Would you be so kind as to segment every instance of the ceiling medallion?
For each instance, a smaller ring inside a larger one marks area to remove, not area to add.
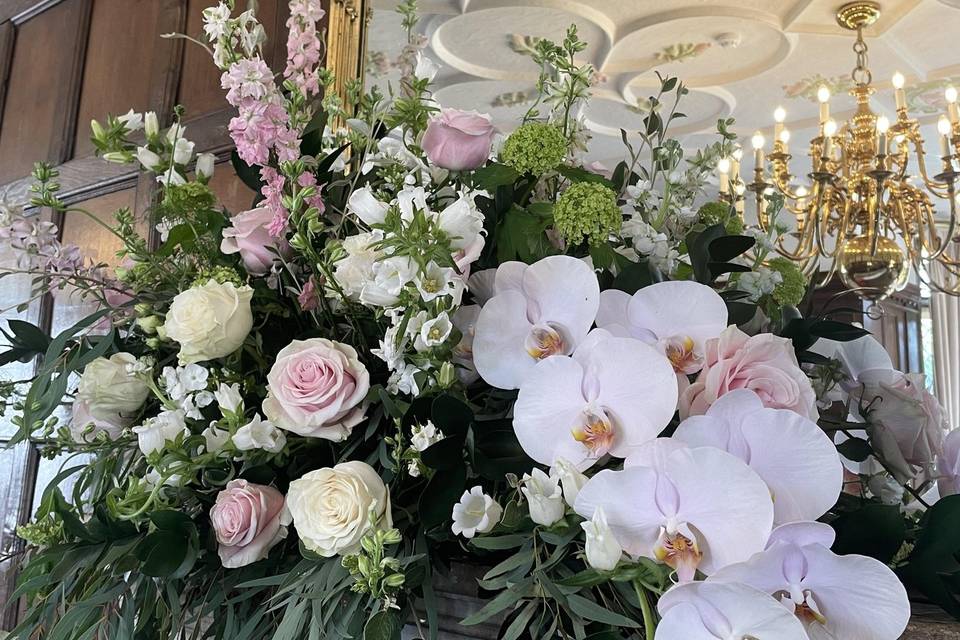
[[[788,230],[776,239],[777,252],[801,264],[808,276],[818,275],[820,287],[838,274],[845,286],[874,303],[906,285],[911,265],[932,289],[960,297],[960,236],[958,232],[956,203],[957,163],[960,158],[960,114],[955,87],[946,86],[947,113],[938,119],[940,170],[928,170],[924,155],[925,144],[917,120],[909,117],[904,75],[897,73],[892,77],[897,110],[894,120],[871,110],[870,97],[875,92],[862,30],[880,17],[880,6],[872,2],[853,2],[837,9],[837,23],[857,34],[853,48],[856,58],[849,93],[856,100],[856,110],[848,121],[839,123],[830,117],[830,89],[824,84],[816,90],[820,108],[819,134],[808,142],[810,167],[803,185],[790,173],[789,132],[785,126],[786,111],[780,106],[774,111],[773,148],[768,157],[764,156],[765,137],[758,131],[753,137],[755,165],[752,183],[746,185],[735,170],[732,178],[726,173],[740,164],[729,161],[719,163],[722,196],[743,212],[745,190],[754,193],[759,225],[764,230],[783,226]],[[783,210],[792,220],[774,219],[768,203],[776,194],[784,199]],[[950,214],[948,218],[937,218],[935,203]]]

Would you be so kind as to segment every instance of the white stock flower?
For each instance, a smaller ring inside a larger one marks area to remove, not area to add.
[[[255,414],[249,423],[240,427],[232,437],[233,444],[239,450],[243,451],[261,449],[270,453],[277,453],[282,452],[286,444],[286,439],[284,433],[268,420],[263,420],[259,414]]]
[[[119,352],[107,358],[101,357],[95,359],[86,365],[79,381],[75,400],[85,404],[87,414],[100,420],[106,420],[119,425],[128,424],[132,414],[138,410],[147,398],[150,392],[148,386],[132,372],[137,359],[131,353]]]
[[[430,446],[441,440],[446,436],[429,420],[423,426],[416,425],[412,428],[411,443],[414,449],[420,452],[424,451]]]
[[[342,247],[346,253],[346,257],[336,262],[334,269],[334,278],[346,296],[356,301],[360,301],[362,290],[373,282],[374,276],[373,267],[382,256],[382,252],[375,248],[376,243],[383,241],[383,231],[376,230],[348,237],[343,240]]]
[[[175,440],[179,434],[187,435],[191,434],[186,426],[184,413],[179,410],[167,410],[154,417],[148,418],[143,424],[133,427],[133,432],[137,435],[139,448],[145,455],[161,450],[165,447],[166,442]]]
[[[778,284],[782,283],[784,277],[779,272],[760,266],[756,270],[749,272],[741,273],[738,280],[737,288],[749,294],[749,299],[754,302],[758,301],[762,296],[772,294]]]
[[[220,383],[218,389],[214,391],[214,395],[222,414],[232,413],[237,414],[242,413],[243,405],[243,400],[239,390],[239,384],[235,383],[228,385],[225,383]]]
[[[530,517],[535,523],[545,526],[550,526],[563,518],[565,507],[562,491],[558,479],[550,477],[539,468],[534,468],[532,474],[524,474],[522,481],[522,486],[521,490],[527,499]]]
[[[625,221],[621,229],[622,237],[632,239],[633,245],[639,255],[647,259],[650,264],[664,273],[670,274],[675,268],[679,253],[666,234],[659,232],[641,219],[639,215],[635,215]]]
[[[504,389],[517,389],[537,364],[550,356],[570,354],[586,336],[597,314],[600,294],[598,281],[593,269],[581,260],[568,256],[550,256],[528,266],[518,262],[507,262],[500,265],[496,274],[495,295],[481,309],[476,325],[473,346],[474,363],[479,374],[489,385]]]
[[[292,515],[294,525],[301,540],[306,548],[324,557],[356,553],[360,547],[360,539],[373,528],[388,528],[392,526],[388,489],[375,470],[363,461],[349,461],[332,467],[315,470],[290,483],[287,498],[287,505]]]
[[[611,571],[616,567],[623,553],[622,548],[608,525],[602,508],[597,508],[591,519],[580,523],[585,535],[585,552],[587,563],[592,568],[603,571]]]
[[[550,476],[556,478],[560,481],[563,492],[564,499],[569,506],[573,507],[580,490],[587,482],[588,478],[576,468],[576,466],[566,459],[562,457],[556,459],[550,469]]]
[[[165,335],[180,344],[179,361],[184,364],[224,357],[236,351],[243,343],[252,327],[253,321],[250,305],[253,291],[248,285],[238,287],[229,282],[221,284],[211,279],[205,284],[196,286],[180,293],[174,298],[166,317],[163,327]]]
[[[493,498],[485,494],[480,486],[475,486],[469,490],[463,493],[458,503],[453,506],[451,528],[454,535],[462,535],[466,538],[471,539],[478,533],[487,533],[498,523],[502,515],[502,508]]]
[[[705,344],[710,339],[718,336],[727,328],[728,313],[725,301],[711,287],[690,281],[665,281],[641,288],[632,296],[622,291],[611,289],[601,293],[596,325],[617,336],[632,337],[654,346],[669,359],[678,374],[693,374],[702,368]]]

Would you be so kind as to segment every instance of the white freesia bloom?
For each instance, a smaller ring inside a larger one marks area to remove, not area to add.
[[[143,424],[133,427],[133,432],[138,436],[138,446],[145,455],[164,449],[166,442],[175,440],[178,435],[189,435],[191,431],[186,427],[184,413],[179,410],[167,410],[154,417],[147,419]]]
[[[284,433],[268,420],[263,420],[259,414],[255,414],[249,423],[240,427],[232,437],[232,441],[237,449],[242,451],[249,450],[261,449],[270,453],[277,453],[282,452],[286,444],[286,439]]]
[[[324,468],[309,472],[290,484],[287,496],[287,505],[292,515],[294,525],[301,540],[306,548],[324,557],[356,553],[360,547],[360,540],[373,527],[389,529],[392,525],[388,490],[375,470],[364,462],[350,461],[328,468]]]
[[[221,284],[211,278],[206,284],[196,286],[180,293],[174,298],[166,317],[163,327],[165,335],[180,344],[179,359],[182,365],[226,356],[237,350],[243,343],[252,327],[253,321],[250,303],[253,293],[252,289],[245,285],[238,287],[229,282]]]
[[[576,468],[576,466],[566,459],[561,457],[555,460],[550,469],[550,475],[557,478],[561,484],[564,499],[569,506],[573,507],[580,490],[587,482],[588,478]]]
[[[730,564],[743,561],[762,549],[771,531],[773,519],[773,506],[769,491],[761,478],[742,461],[724,451],[710,447],[689,449],[669,439],[660,439],[663,451],[649,456],[645,462],[651,466],[630,466],[621,471],[603,470],[591,478],[579,493],[575,509],[583,518],[590,518],[601,507],[617,540],[628,554],[656,559],[675,569],[680,581],[692,580],[697,570],[709,575]]]
[[[609,527],[602,508],[597,508],[591,519],[581,523],[585,536],[585,552],[587,564],[595,569],[603,571],[611,571],[616,567],[623,553],[622,547]]]
[[[656,629],[655,640],[743,640],[747,639],[774,640],[809,640],[802,624],[775,600],[763,592],[743,584],[731,583],[697,582],[677,585],[665,593],[658,602],[658,610],[662,618]]]
[[[146,384],[133,373],[137,359],[132,354],[121,352],[112,355],[108,358],[100,357],[93,360],[85,367],[79,381],[75,400],[86,405],[86,412],[91,416],[100,420],[106,420],[121,426],[128,423],[147,398],[150,392]]]
[[[459,502],[454,505],[452,513],[452,532],[456,535],[462,535],[466,538],[473,538],[476,534],[489,532],[499,521],[502,515],[502,508],[493,498],[485,494],[480,486],[476,486],[464,492]]]
[[[411,444],[416,451],[421,452],[428,448],[445,437],[443,433],[428,419],[425,425],[412,427]]]
[[[669,422],[675,412],[678,394],[677,380],[670,362],[653,348],[635,339],[610,337],[604,330],[596,330],[577,348],[572,357],[554,356],[541,361],[522,384],[514,409],[514,429],[525,452],[536,461],[549,466],[562,457],[580,469],[587,468],[609,453],[617,457],[625,457],[631,449],[656,437]],[[475,358],[480,352],[475,342]]]
[[[843,479],[843,466],[834,444],[815,422],[790,410],[765,408],[759,396],[749,389],[736,389],[722,396],[701,416],[692,416],[681,422],[673,437],[692,447],[711,446],[725,450],[747,463],[767,484],[774,499],[775,522],[779,524],[792,521],[817,519],[834,505],[842,489]]]
[[[343,240],[342,247],[346,253],[346,257],[336,262],[334,270],[334,278],[345,295],[354,300],[359,301],[364,288],[372,284],[374,279],[374,266],[382,256],[382,252],[375,247],[376,243],[383,241],[383,231],[376,230],[348,237]]]
[[[719,336],[727,326],[728,314],[726,303],[712,288],[692,281],[667,281],[644,287],[631,296],[621,291],[612,289],[602,292],[596,321],[598,327],[606,329],[615,335],[633,337],[655,346],[670,359],[676,371],[681,374],[694,374],[702,368],[704,357],[704,347],[707,340]]]
[[[810,640],[895,640],[901,636],[909,620],[910,606],[905,589],[894,573],[884,564],[875,559],[858,555],[839,556],[830,551],[829,546],[833,541],[833,530],[820,522],[787,524],[775,531],[766,550],[752,556],[749,560],[723,568],[710,578],[710,582],[736,582],[749,585],[776,598],[804,624]]]
[[[535,523],[545,526],[550,526],[562,519],[565,509],[562,492],[558,478],[549,476],[540,469],[534,468],[532,474],[523,474],[521,491],[527,499],[530,517]]]
[[[550,256],[530,266],[515,262],[504,263],[497,269],[496,295],[483,306],[477,321],[474,342],[474,362],[481,377],[494,387],[516,390],[538,362],[552,355],[569,355],[586,336],[595,319],[599,303],[599,284],[593,270],[581,260],[567,256]]]
[[[226,415],[228,413],[237,414],[242,413],[244,403],[239,388],[239,384],[235,383],[228,385],[225,383],[220,383],[219,387],[214,393],[214,395],[222,414]]]

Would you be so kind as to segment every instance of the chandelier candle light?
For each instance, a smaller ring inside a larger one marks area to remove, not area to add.
[[[838,24],[857,33],[854,46],[857,62],[851,76],[855,84],[850,92],[856,101],[856,110],[847,122],[839,123],[830,114],[830,91],[825,85],[818,88],[819,134],[809,142],[809,186],[797,185],[790,171],[789,130],[785,127],[786,111],[780,106],[774,112],[773,151],[764,156],[765,137],[758,130],[751,140],[755,153],[754,180],[746,187],[755,194],[758,223],[765,232],[778,223],[767,209],[767,197],[776,190],[785,198],[784,207],[794,218],[775,242],[778,253],[800,263],[808,277],[820,272],[819,285],[824,285],[838,273],[845,285],[865,299],[877,302],[906,285],[911,265],[934,290],[960,296],[960,239],[956,224],[956,160],[960,151],[960,115],[957,104],[958,92],[953,86],[946,89],[947,114],[938,121],[940,169],[934,176],[928,171],[919,123],[908,114],[903,75],[898,72],[892,78],[896,109],[895,122],[871,110],[870,97],[875,91],[867,61],[867,46],[862,35],[864,28],[874,23],[880,15],[880,6],[871,2],[852,2],[837,10]],[[739,200],[726,185],[739,179],[725,175],[730,164],[719,166],[722,196],[735,203]],[[935,201],[947,202],[949,219],[937,218]],[[916,170],[910,171],[911,156],[916,160]],[[766,160],[770,163],[770,176],[766,175]]]

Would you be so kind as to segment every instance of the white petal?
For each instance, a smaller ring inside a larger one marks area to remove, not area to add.
[[[521,292],[513,290],[497,295],[486,303],[481,310],[476,325],[473,346],[474,363],[479,374],[490,385],[503,389],[517,389],[521,382],[533,369],[537,361],[527,353],[524,343],[532,325],[527,319],[526,310],[526,300]]]
[[[494,294],[494,281],[496,276],[497,270],[493,269],[487,269],[471,274],[468,280],[467,288],[473,295],[475,301],[480,305],[485,304]]]
[[[871,335],[866,335],[851,341],[841,342],[820,337],[810,350],[826,357],[837,359],[841,364],[846,372],[853,381],[859,380],[862,372],[870,370],[890,370],[894,369],[890,355],[882,345]]]
[[[735,389],[724,394],[713,403],[707,411],[708,416],[722,419],[734,424],[738,423],[742,416],[764,408],[763,401],[756,393],[749,389]]]
[[[719,336],[727,326],[728,314],[725,302],[712,288],[692,281],[667,281],[644,287],[636,292],[629,304],[627,313],[631,327],[635,330],[641,328],[651,331],[660,339],[676,336],[688,336],[695,341],[697,353],[702,353],[704,344],[707,339]]]
[[[633,556],[653,557],[653,548],[657,540],[664,519],[656,503],[657,471],[648,468],[636,467],[622,471],[602,470],[590,479],[579,492],[574,508],[578,514],[589,520],[598,508],[602,508],[608,524],[624,551]]]
[[[778,543],[788,543],[802,546],[817,544],[829,548],[833,545],[836,535],[835,530],[831,526],[824,523],[813,521],[801,521],[788,523],[778,526],[773,530],[767,543],[767,548],[771,548]]]
[[[732,583],[726,584],[706,582],[678,585],[662,596],[658,603],[658,610],[663,618],[657,629],[655,640],[690,640],[751,637],[763,640],[808,640],[802,624],[789,611],[768,595],[746,585]]]
[[[669,466],[669,458],[675,451],[688,448],[687,444],[680,440],[673,438],[660,437],[649,441],[637,447],[631,449],[624,462],[624,468],[637,466],[648,467],[661,471],[666,471]]]
[[[555,323],[564,329],[565,337],[570,339],[571,347],[575,347],[587,334],[595,320],[599,305],[599,283],[593,270],[581,260],[568,256],[551,256],[541,260],[527,268],[523,275],[523,292],[532,304],[535,317],[530,318],[533,323]]]
[[[572,430],[586,404],[581,391],[583,372],[581,365],[573,359],[565,356],[551,356],[537,364],[522,383],[514,409],[514,428],[519,441],[525,452],[533,459],[543,464],[552,465],[558,458],[565,458],[580,469],[589,466],[589,450],[572,436]]]
[[[815,423],[792,411],[761,408],[741,415],[738,424],[716,419],[710,413],[685,420],[676,430],[674,437],[687,443],[692,447],[711,446],[723,449],[741,458],[766,482],[773,497],[776,523],[816,519],[834,505],[842,488],[843,468],[835,447],[826,435]]]
[[[505,291],[512,290],[522,291],[523,287],[523,275],[529,267],[527,264],[517,261],[510,261],[501,264],[496,270],[493,292],[494,295]]]
[[[656,437],[671,420],[676,409],[678,395],[677,380],[670,362],[653,347],[631,338],[610,338],[598,342],[583,357],[590,363],[585,366],[586,373],[599,391],[597,401],[615,420],[618,432],[610,453],[624,458],[631,448]]]
[[[625,292],[614,289],[602,291],[600,295],[600,301],[596,321],[596,325],[601,328],[611,324],[621,325],[626,326],[628,321],[627,316],[627,307],[632,297]]]
[[[670,456],[668,475],[679,493],[680,508],[676,517],[682,522],[687,522],[703,535],[701,571],[708,575],[729,564],[743,561],[764,548],[772,528],[773,506],[767,486],[759,476],[739,459],[719,449],[704,447],[677,451]]]
[[[376,199],[370,187],[364,187],[354,191],[351,195],[348,201],[348,209],[364,222],[368,225],[383,224],[388,209],[388,205]]]

